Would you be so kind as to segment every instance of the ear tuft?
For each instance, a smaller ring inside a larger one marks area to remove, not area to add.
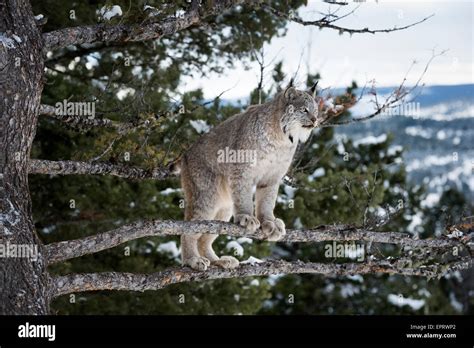
[[[316,98],[316,96],[317,86],[319,82],[319,79],[310,89],[310,94],[314,97],[312,98]]]

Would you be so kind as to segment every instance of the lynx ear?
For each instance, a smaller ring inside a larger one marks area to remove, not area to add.
[[[286,89],[284,93],[284,96],[287,101],[291,101],[295,99],[296,95],[296,89],[294,87],[290,87]]]
[[[317,84],[318,86],[319,81],[319,79],[310,89],[309,93],[310,91],[310,94],[314,97],[312,98],[316,98]]]
[[[284,93],[284,95],[285,99],[290,101],[294,99],[296,95],[296,90],[293,85],[294,81],[294,79],[292,78]]]

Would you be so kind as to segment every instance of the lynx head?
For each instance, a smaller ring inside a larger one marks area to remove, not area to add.
[[[285,106],[281,120],[281,127],[284,132],[292,143],[305,142],[309,137],[313,129],[319,125],[322,121],[322,119],[318,118],[319,114],[318,102],[315,96],[316,85],[313,86],[309,92],[298,90],[291,83],[282,94],[283,102]]]

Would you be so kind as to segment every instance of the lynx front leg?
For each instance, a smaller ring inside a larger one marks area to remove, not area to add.
[[[279,185],[262,186],[257,186],[256,197],[256,206],[257,216],[261,224],[262,230],[269,241],[276,241],[282,238],[286,233],[284,222],[280,219],[276,218],[273,213],[278,193]]]
[[[232,193],[232,198],[234,205],[234,223],[235,223],[245,228],[250,232],[254,232],[260,227],[260,223],[257,218],[253,216],[253,212],[252,185],[249,180],[240,180],[242,181],[233,182],[231,187]]]

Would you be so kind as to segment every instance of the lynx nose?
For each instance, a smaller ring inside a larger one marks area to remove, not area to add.
[[[316,124],[316,119],[317,121],[316,116],[312,115],[310,118],[310,121],[314,124],[312,125]]]

